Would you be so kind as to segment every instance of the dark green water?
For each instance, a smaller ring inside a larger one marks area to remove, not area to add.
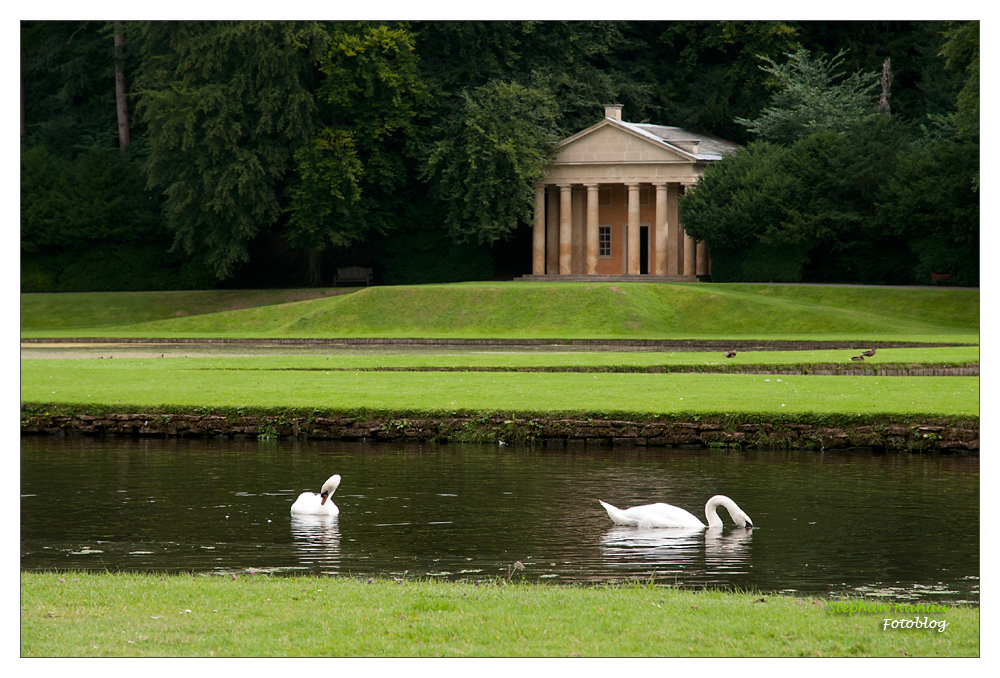
[[[506,576],[515,560],[526,566],[514,577],[556,583],[645,580],[691,587],[713,586],[830,595],[850,594],[919,601],[979,601],[979,459],[974,457],[798,452],[623,451],[576,448],[520,448],[467,445],[417,445],[310,442],[21,437],[21,567],[25,570],[142,570],[223,573],[242,571],[468,579]],[[726,527],[720,534],[614,527],[597,499],[622,507],[659,501],[675,504],[703,518],[705,500],[716,493],[730,496],[753,518],[753,531],[734,528],[723,510]],[[316,491],[333,472],[344,477],[334,498],[342,512],[335,521],[292,519],[288,509],[301,490]]]

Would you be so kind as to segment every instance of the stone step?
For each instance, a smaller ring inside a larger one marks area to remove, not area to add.
[[[513,281],[534,282],[660,282],[682,282],[693,283],[707,280],[707,276],[669,275],[653,275],[649,274],[633,275],[589,275],[581,274],[559,275],[540,275],[529,274],[513,279]]]

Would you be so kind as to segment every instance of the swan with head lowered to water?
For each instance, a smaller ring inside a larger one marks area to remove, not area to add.
[[[658,503],[633,507],[623,510],[601,501],[600,502],[613,522],[618,525],[646,528],[705,528],[705,524],[686,510],[664,503]],[[720,528],[724,525],[716,510],[720,506],[726,508],[736,525],[741,527],[752,528],[753,524],[749,516],[731,499],[722,495],[716,495],[709,499],[704,508],[709,529]]]
[[[341,481],[341,476],[337,474],[330,477],[322,486],[320,494],[315,494],[311,492],[302,492],[291,507],[291,515],[308,515],[335,516],[339,515],[339,507],[329,498],[337,489]]]

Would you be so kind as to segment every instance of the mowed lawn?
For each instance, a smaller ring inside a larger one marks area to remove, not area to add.
[[[834,351],[743,351],[731,360],[715,353],[495,352],[450,354],[385,352],[287,357],[42,360],[21,360],[21,401],[40,405],[61,403],[104,408],[306,408],[333,411],[366,410],[433,413],[486,411],[657,415],[683,413],[808,413],[978,416],[979,380],[975,377],[778,376],[743,374],[630,373],[626,371],[675,366],[699,368],[844,364],[874,341],[950,342],[971,344],[963,347],[884,349],[864,365],[967,365],[979,361],[979,290],[827,286],[618,283],[490,283],[368,288],[334,296],[315,290],[312,298],[297,291],[248,293],[244,300],[235,292],[112,293],[83,295],[22,295],[22,337],[281,338],[339,337],[685,339],[695,338],[838,339],[857,347]],[[448,372],[416,371],[443,367],[498,370],[533,369],[537,372]],[[544,370],[588,369],[579,373]]]
[[[621,412],[645,415],[685,413],[829,413],[847,415],[926,415],[979,416],[979,379],[975,377],[909,377],[648,373],[376,371],[332,369],[289,369],[296,362],[245,358],[30,360],[21,361],[21,403],[61,403],[106,408],[192,409],[303,408],[333,411],[367,410],[424,413],[486,411],[556,413],[560,412],[589,413],[599,417]]]

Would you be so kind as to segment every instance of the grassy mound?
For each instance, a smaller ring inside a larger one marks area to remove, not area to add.
[[[357,290],[350,288],[333,289],[251,290],[231,290],[87,293],[21,294],[21,330],[54,336],[53,331],[68,330],[81,336],[92,336],[79,330],[104,327],[123,327],[146,322],[212,314],[226,311],[278,305],[304,300],[323,298],[350,293]]]
[[[374,287],[343,295],[280,303],[276,293],[248,292],[243,295],[266,295],[232,310],[218,310],[222,303],[211,304],[211,295],[237,295],[233,292],[204,292],[200,307],[187,300],[190,293],[177,293],[173,311],[166,293],[117,293],[82,295],[22,295],[22,336],[229,337],[542,338],[643,339],[700,338],[892,339],[978,341],[979,290],[952,289],[714,284],[604,283],[481,283]],[[79,304],[68,313],[65,303]],[[182,301],[192,310],[178,309]]]

